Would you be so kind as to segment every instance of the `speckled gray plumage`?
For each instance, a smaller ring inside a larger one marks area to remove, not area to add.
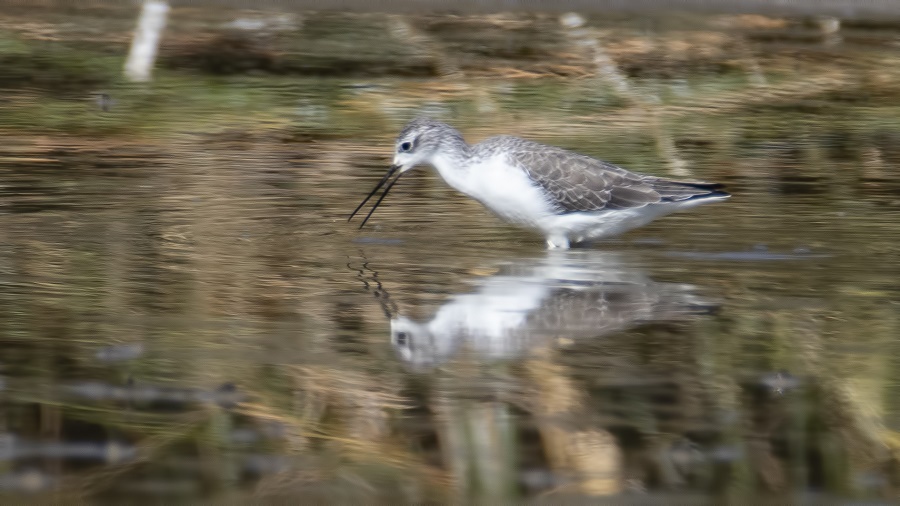
[[[682,319],[689,316],[708,312],[713,305],[705,303],[677,285],[649,283],[645,285],[623,283],[603,285],[589,288],[557,288],[536,310],[529,314],[527,327],[530,333],[543,336],[551,335],[559,329],[566,329],[567,337],[582,337],[606,335],[645,322]]]
[[[407,140],[413,143],[416,149],[428,148],[435,149],[441,146],[448,146],[452,148],[448,151],[455,151],[461,158],[470,155],[470,149],[460,132],[451,126],[425,117],[419,117],[407,123],[397,136],[398,142]],[[430,144],[422,147],[423,143]]]
[[[721,185],[698,182],[684,182],[637,174],[607,162],[562,149],[510,136],[498,136],[486,140],[472,147],[474,156],[486,157],[501,153],[506,155],[511,163],[525,171],[529,177],[545,190],[559,213],[584,212],[636,208],[654,204],[682,201],[710,196],[725,196],[718,189]]]

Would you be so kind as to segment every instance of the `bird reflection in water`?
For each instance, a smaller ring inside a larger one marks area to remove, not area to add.
[[[506,360],[524,357],[537,348],[545,346],[564,346],[586,338],[596,338],[646,323],[680,320],[694,315],[710,313],[717,305],[698,296],[693,285],[653,282],[642,270],[627,264],[618,254],[593,251],[549,252],[545,257],[516,261],[502,265],[496,274],[477,280],[473,292],[453,295],[427,320],[417,321],[404,316],[367,262],[358,275],[379,300],[391,323],[391,343],[400,358],[417,369],[428,369],[448,361],[464,349],[484,361]]]
[[[654,282],[644,271],[614,252],[549,250],[544,256],[503,262],[491,276],[474,276],[471,289],[450,296],[425,318],[414,320],[402,306],[410,291],[392,298],[378,272],[367,262],[356,268],[360,281],[375,295],[390,322],[391,347],[416,374],[441,369],[422,395],[424,411],[433,413],[434,440],[439,442],[445,467],[452,470],[459,497],[491,498],[501,503],[509,502],[508,490],[524,490],[542,494],[565,489],[594,497],[643,489],[664,469],[666,483],[676,484],[695,476],[713,476],[712,467],[722,464],[716,456],[717,444],[698,445],[684,434],[687,427],[708,427],[714,414],[685,410],[684,399],[695,399],[690,385],[672,377],[667,361],[637,360],[630,351],[632,341],[612,339],[614,334],[641,325],[686,320],[716,310],[717,304],[700,295],[693,285]],[[574,350],[603,336],[611,338],[600,362],[609,365],[602,371],[591,371],[591,393],[578,378],[578,366],[566,366],[552,350],[566,346]],[[517,362],[523,367],[514,374],[494,374],[498,368],[453,367],[464,358],[490,365],[498,361]],[[412,289],[434,294],[436,287],[416,284]],[[632,459],[643,463],[639,468],[627,468]],[[684,439],[685,443],[670,450],[669,443]]]

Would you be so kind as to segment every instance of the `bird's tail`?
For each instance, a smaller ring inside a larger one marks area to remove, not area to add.
[[[657,193],[659,193],[664,202],[682,202],[694,200],[704,200],[708,199],[721,200],[731,196],[729,193],[723,190],[724,185],[716,183],[696,182],[667,180],[659,178],[647,181]]]

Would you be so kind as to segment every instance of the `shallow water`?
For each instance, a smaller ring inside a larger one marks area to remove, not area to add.
[[[86,100],[73,105],[66,121],[77,133],[41,130],[25,112],[58,105],[19,91],[23,106],[5,106],[11,122],[21,125],[0,151],[0,341],[0,491],[19,501],[231,502],[295,500],[342,502],[511,501],[524,498],[550,503],[566,498],[666,504],[774,499],[790,503],[895,498],[898,412],[898,290],[897,109],[893,50],[847,44],[826,71],[797,59],[796,75],[780,74],[784,62],[769,54],[759,72],[782,85],[748,89],[748,75],[635,78],[626,100],[596,79],[464,79],[445,84],[413,79],[215,78],[197,92],[183,76],[162,75],[153,89],[115,88],[113,109],[103,112]],[[478,205],[451,191],[427,170],[407,175],[361,232],[345,218],[387,169],[393,136],[408,116],[425,111],[458,125],[472,142],[496,133],[518,134],[602,157],[637,171],[725,182],[733,199],[669,217],[615,239],[567,252],[546,252],[541,238],[501,223]]]

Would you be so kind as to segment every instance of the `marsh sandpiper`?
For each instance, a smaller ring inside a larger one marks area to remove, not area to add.
[[[543,233],[549,249],[567,249],[571,244],[612,236],[644,225],[659,217],[694,206],[723,200],[729,197],[720,184],[675,180],[635,173],[606,162],[559,148],[509,136],[493,137],[474,145],[467,144],[458,130],[444,123],[426,118],[416,118],[403,128],[396,141],[393,163],[385,176],[350,215],[351,219],[380,188],[386,188],[361,224],[360,229],[403,174],[419,165],[432,165],[448,185],[478,201],[506,221]]]

